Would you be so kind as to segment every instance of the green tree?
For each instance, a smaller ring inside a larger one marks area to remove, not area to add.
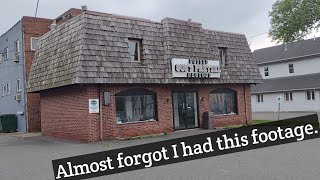
[[[320,26],[320,0],[277,0],[272,7],[272,11],[268,13],[271,18],[271,28],[269,31],[269,35],[273,41],[280,42],[291,42],[302,39],[314,30],[318,30]]]

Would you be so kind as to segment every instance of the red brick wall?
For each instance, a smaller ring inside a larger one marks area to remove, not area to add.
[[[30,38],[33,37],[38,37],[44,34],[49,31],[49,26],[52,22],[52,20],[48,19],[29,17],[24,17],[22,18],[23,26],[24,40],[25,64],[25,75],[26,81],[28,81],[31,65],[34,58],[35,51],[31,51],[31,45]],[[27,131],[30,132],[36,132],[41,130],[40,117],[41,116],[40,109],[40,96],[37,92],[32,94],[28,93],[26,95],[26,107]]]
[[[216,116],[209,118],[213,121],[215,127],[220,126],[245,124],[247,116],[247,121],[251,122],[250,85],[239,85],[196,85],[190,86],[150,85],[101,85],[100,90],[98,85],[75,85],[48,90],[41,92],[41,107],[42,131],[45,135],[67,139],[85,141],[98,141],[100,137],[100,114],[88,114],[88,99],[93,98],[99,98],[99,90],[100,92],[100,99],[103,99],[103,92],[107,91],[111,93],[111,105],[107,106],[101,106],[102,110],[103,140],[136,136],[151,134],[168,133],[173,131],[172,91],[173,90],[198,90],[198,95],[199,109],[200,127],[203,127],[202,113],[209,110],[209,92],[215,88],[226,87],[233,89],[237,91],[238,105],[238,115]],[[144,88],[153,91],[157,93],[157,99],[158,121],[150,122],[142,122],[123,124],[116,124],[116,117],[115,94],[129,88]],[[245,106],[244,94],[246,94],[246,109]]]
[[[90,142],[99,140],[99,114],[88,114],[88,99],[93,98],[98,98],[97,86],[74,85],[72,86],[68,86],[66,87],[53,89],[41,92],[41,112],[42,133],[45,135],[59,138]]]

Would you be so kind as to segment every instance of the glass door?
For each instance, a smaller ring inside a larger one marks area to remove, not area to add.
[[[173,101],[174,129],[178,130],[182,129],[197,128],[198,126],[198,119],[197,98],[197,94],[194,92],[174,92],[173,95]]]

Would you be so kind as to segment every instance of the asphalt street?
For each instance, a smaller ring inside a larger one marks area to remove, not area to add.
[[[287,180],[296,180],[320,179],[320,157],[319,153],[320,147],[320,139],[314,139],[293,143],[258,149],[225,155],[173,164],[150,168],[95,178],[92,179],[123,180],[170,180],[174,179],[181,180],[233,180],[249,180],[253,179],[270,180]],[[53,171],[51,161],[55,159],[62,158],[124,147],[191,135],[209,131],[199,130],[192,131],[176,132],[170,135],[151,138],[132,140],[122,140],[93,143],[85,143],[66,141],[40,136],[22,138],[6,134],[0,136],[0,180],[50,180],[54,179]]]

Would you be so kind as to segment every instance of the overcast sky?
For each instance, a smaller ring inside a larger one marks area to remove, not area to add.
[[[268,13],[271,9],[272,5],[276,0],[189,0],[40,0],[37,17],[54,18],[61,14],[70,8],[79,8],[83,5],[87,5],[88,10],[105,12],[109,13],[132,16],[145,18],[158,21],[166,17],[171,17],[186,20],[190,18],[194,21],[201,22],[204,28],[232,32],[242,33],[246,35],[249,41],[252,50],[270,46],[274,44],[270,40],[266,34],[250,38],[251,36],[267,32],[270,26]],[[0,34],[4,33],[24,16],[34,16],[37,0],[2,0],[0,15]]]

